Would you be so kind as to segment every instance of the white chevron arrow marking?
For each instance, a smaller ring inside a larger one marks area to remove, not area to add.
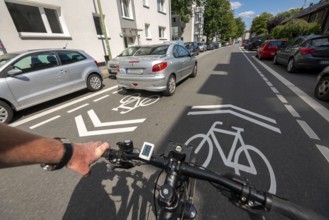
[[[134,131],[137,127],[137,126],[126,127],[120,128],[106,129],[102,130],[88,131],[83,119],[84,118],[80,115],[76,117],[75,116],[75,120],[78,132],[80,137],[87,136],[91,136],[108,134],[121,133],[126,132],[130,132]],[[100,121],[94,110],[90,110],[89,109],[88,114],[95,128],[96,127],[114,126],[132,124],[140,123],[145,122],[146,118],[130,120],[121,121],[103,122]]]
[[[134,131],[137,127],[137,126],[121,128],[109,129],[102,130],[88,131],[81,115],[78,116],[74,118],[77,126],[78,132],[80,137],[89,136],[101,135],[108,134],[121,133],[126,132],[130,132]]]
[[[98,117],[94,111],[95,110],[89,110],[88,113],[95,127],[101,127],[110,126],[123,125],[128,124],[141,123],[145,121],[146,120],[145,118],[141,119],[127,120],[122,121],[106,122],[101,122]]]

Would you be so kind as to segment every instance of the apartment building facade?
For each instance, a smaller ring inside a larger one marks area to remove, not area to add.
[[[170,40],[170,0],[86,0],[82,1],[60,0],[5,0],[0,2],[0,53],[43,48],[64,48],[80,49],[84,50],[92,56],[99,62],[105,62],[105,57],[109,55],[115,57],[125,48],[132,45],[145,45],[159,43]],[[102,30],[101,14],[103,14],[105,31],[106,35]],[[105,43],[108,38],[109,46]]]

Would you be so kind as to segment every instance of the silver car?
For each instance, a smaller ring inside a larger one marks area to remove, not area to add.
[[[118,71],[120,60],[127,59],[129,57],[134,55],[135,53],[141,46],[132,46],[125,49],[116,57],[108,62],[108,70],[110,77],[116,77],[116,75]]]
[[[59,49],[49,49],[45,50],[35,50],[10,53],[0,56],[0,123],[9,123],[12,119],[15,112],[38,104],[82,89],[87,88],[91,91],[96,91],[102,88],[103,75],[97,63],[93,58],[83,51],[79,50]]]
[[[120,61],[120,71],[117,75],[118,88],[129,89],[138,89],[157,92],[163,92],[163,94],[169,96],[173,95],[176,89],[176,84],[189,76],[195,77],[197,73],[197,59],[183,46],[175,42],[167,43],[142,47],[136,52],[134,56],[127,60]]]

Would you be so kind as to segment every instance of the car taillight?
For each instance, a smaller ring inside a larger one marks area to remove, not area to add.
[[[95,59],[94,61],[97,67],[98,66],[99,68],[99,65],[97,61]]]
[[[168,63],[166,62],[161,62],[163,63],[155,64],[152,68],[152,72],[158,72],[164,70],[168,65]]]
[[[313,48],[300,48],[300,53],[303,55],[309,54],[316,53],[316,50]]]

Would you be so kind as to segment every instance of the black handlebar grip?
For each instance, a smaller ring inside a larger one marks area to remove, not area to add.
[[[293,220],[329,220],[329,219],[325,217],[320,215],[309,209],[300,206],[288,201],[275,196],[270,196],[268,199],[270,200],[271,206],[271,211],[281,214]]]

